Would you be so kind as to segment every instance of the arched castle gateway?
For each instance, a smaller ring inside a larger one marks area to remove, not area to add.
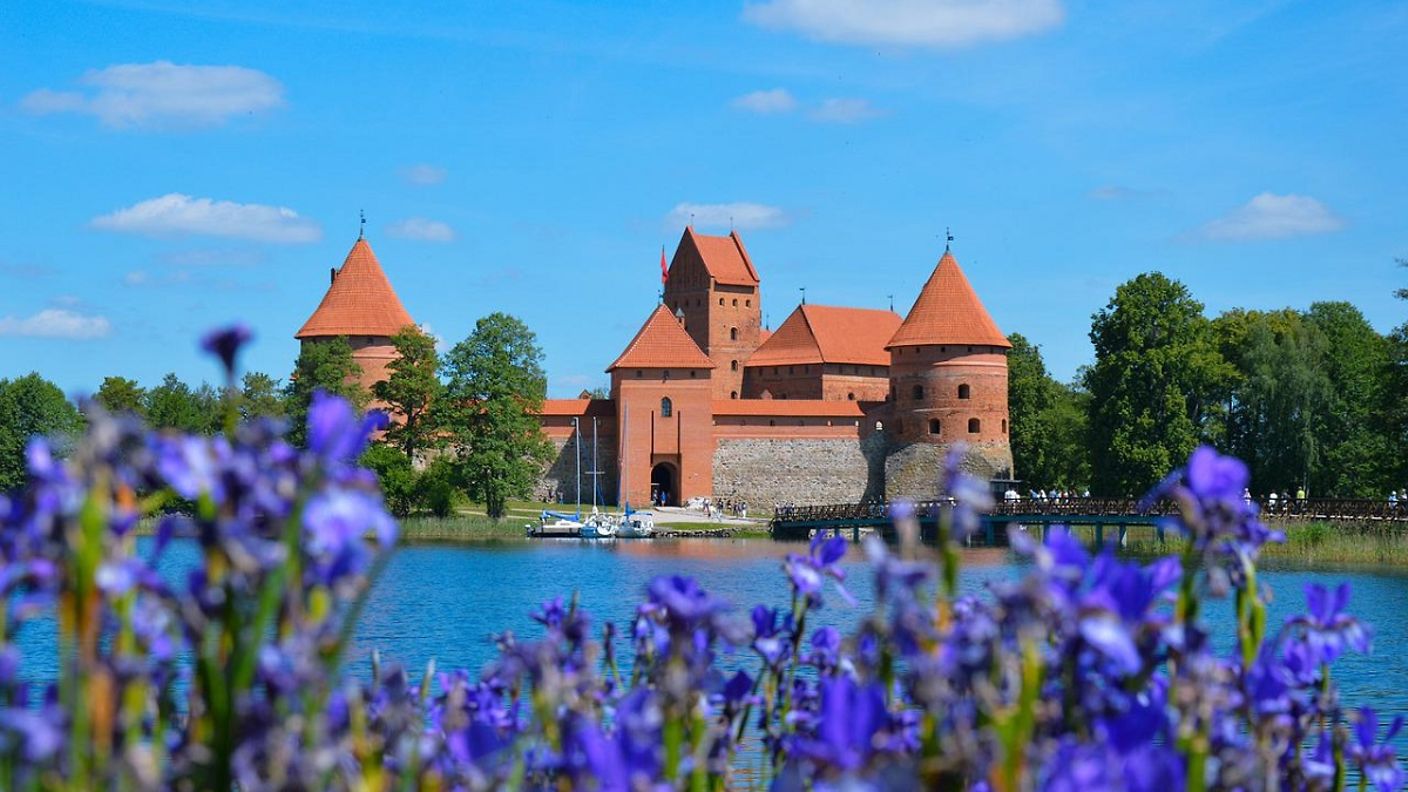
[[[548,399],[539,418],[559,453],[540,478],[537,497],[576,492],[574,418],[581,427],[584,493],[590,493],[593,426],[596,433],[598,485],[605,501],[645,504],[661,489],[676,504],[697,496],[735,497],[765,508],[776,502],[819,503],[936,495],[942,460],[954,442],[966,443],[965,468],[985,478],[1011,478],[1012,459],[1008,436],[1006,340],[981,303],[952,253],[946,249],[905,318],[891,311],[801,304],[772,334],[762,327],[761,278],[738,233],[710,237],[686,228],[670,265],[663,299],[607,370],[611,383],[609,399]],[[410,321],[365,240],[358,240],[314,315],[297,335],[305,344],[338,334],[350,337],[367,385],[383,377],[392,354],[388,337]]]

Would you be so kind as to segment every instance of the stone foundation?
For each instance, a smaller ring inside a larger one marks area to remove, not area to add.
[[[904,498],[914,500],[932,499],[940,496],[943,464],[950,447],[945,444],[911,443],[892,450],[885,459],[885,492],[888,499]],[[963,470],[984,481],[997,477],[1006,477],[1013,466],[1010,448],[1007,444],[981,444],[969,446],[961,464]]]
[[[576,447],[573,435],[565,438],[551,440],[556,454],[552,462],[541,473],[532,495],[535,500],[557,501],[559,494],[563,503],[576,503]],[[597,445],[597,462],[603,474],[598,477],[600,489],[599,502],[614,504],[618,493],[616,444],[614,432],[607,436],[599,437]],[[581,497],[585,504],[592,504],[592,488],[593,477],[587,474],[592,470],[592,442],[589,430],[581,445]]]
[[[771,439],[755,438],[719,439],[714,455],[714,496],[745,500],[754,514],[767,513],[778,503],[810,504],[853,503],[878,496],[884,489],[876,474],[883,474],[884,464],[878,437],[865,439]]]

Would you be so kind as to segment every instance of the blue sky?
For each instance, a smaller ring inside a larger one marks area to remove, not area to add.
[[[1186,282],[1209,309],[1304,307],[1316,300],[1350,299],[1383,331],[1408,314],[1389,294],[1408,279],[1393,258],[1408,256],[1408,5],[1385,2],[1078,2],[1074,0],[770,0],[706,3],[124,1],[91,3],[18,1],[0,7],[0,377],[38,370],[71,392],[91,390],[110,373],[154,384],[168,370],[195,381],[216,375],[194,346],[202,329],[236,318],[250,322],[258,337],[247,366],[284,376],[297,352],[293,337],[357,235],[359,209],[368,214],[367,234],[412,316],[453,344],[490,310],[518,314],[540,335],[555,396],[593,386],[656,302],[660,245],[673,249],[691,204],[701,231],[724,232],[732,214],[762,274],[764,308],[774,327],[793,309],[803,285],[811,302],[907,309],[942,249],[944,227],[953,227],[955,252],[1001,328],[1033,338],[1061,378],[1090,361],[1089,318],[1125,279],[1154,268]]]

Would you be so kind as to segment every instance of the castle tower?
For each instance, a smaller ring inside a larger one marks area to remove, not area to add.
[[[889,497],[933,497],[940,463],[948,446],[960,441],[970,446],[964,465],[970,472],[988,479],[1011,476],[1012,458],[1008,435],[1008,382],[1006,352],[1011,346],[985,309],[953,255],[946,250],[905,319],[889,341],[891,389],[890,420],[884,428],[892,449],[886,468],[886,487]]]
[[[697,495],[711,496],[713,484],[713,423],[711,373],[715,365],[690,336],[666,304],[655,309],[621,355],[606,369],[611,376],[611,396],[616,405],[618,462],[619,502],[643,507],[651,502],[652,492],[665,492],[667,505],[678,505]]]
[[[331,270],[331,282],[318,307],[294,336],[304,344],[316,343],[341,336],[346,337],[353,351],[353,357],[361,368],[360,384],[369,391],[373,383],[388,378],[387,365],[397,357],[390,337],[415,322],[404,308],[367,241],[359,236],[348,254],[341,268]]]
[[[733,232],[726,236],[701,235],[687,226],[669,268],[664,291],[664,303],[671,312],[680,312],[684,318],[684,327],[697,346],[714,362],[713,399],[737,398],[743,388],[744,364],[761,342],[760,279],[738,234]]]

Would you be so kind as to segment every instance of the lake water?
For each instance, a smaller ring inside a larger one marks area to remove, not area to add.
[[[505,630],[530,638],[542,632],[528,614],[551,596],[578,594],[582,606],[592,615],[594,635],[608,619],[626,631],[647,583],[658,575],[679,574],[695,577],[707,590],[734,604],[742,614],[759,602],[785,609],[790,593],[780,566],[784,554],[806,548],[760,540],[698,539],[597,542],[562,540],[475,545],[414,544],[397,550],[373,588],[358,624],[348,669],[359,676],[369,676],[368,655],[376,648],[386,663],[402,663],[416,679],[432,658],[440,669],[463,667],[477,671],[494,656],[492,636]],[[1347,705],[1371,704],[1390,713],[1408,713],[1408,575],[1395,572],[1263,570],[1260,578],[1273,589],[1269,626],[1273,630],[1303,608],[1306,584],[1349,582],[1354,586],[1349,610],[1373,628],[1375,650],[1368,656],[1349,654],[1336,665],[1335,676]],[[869,611],[873,603],[867,566],[857,547],[847,558],[848,588],[858,601],[853,607],[828,590],[826,607],[811,623],[815,628],[828,623],[847,628]],[[1021,564],[1005,549],[964,550],[960,587],[976,593],[989,581],[1020,575]],[[25,674],[53,678],[53,657],[39,647],[53,647],[52,623],[27,626],[21,642],[26,650]],[[1221,646],[1230,647],[1234,641],[1230,601],[1206,604],[1205,613]],[[162,573],[177,577],[197,559],[194,543],[177,541],[163,558]],[[1402,735],[1400,750],[1408,749],[1408,735]]]

